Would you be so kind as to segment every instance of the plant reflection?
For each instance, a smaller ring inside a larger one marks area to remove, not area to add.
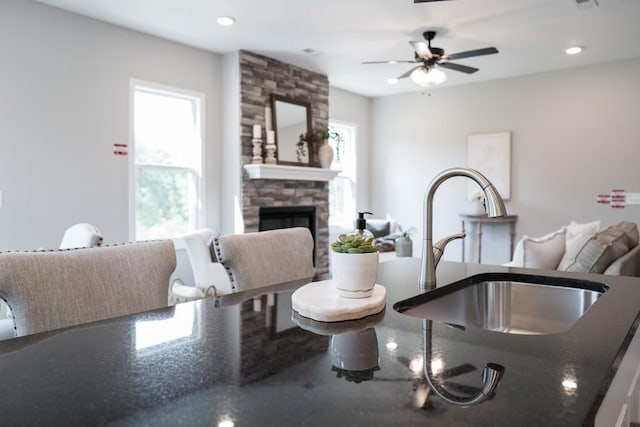
[[[380,370],[379,363],[379,354],[377,337],[375,329],[371,327],[361,331],[338,334],[332,336],[330,346],[332,365],[332,371],[337,372],[337,378],[343,378],[348,381],[358,383],[371,380],[374,376],[374,372]]]

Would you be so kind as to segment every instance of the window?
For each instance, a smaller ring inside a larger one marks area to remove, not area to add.
[[[177,89],[170,89],[146,83],[134,83],[132,87],[134,164],[134,180],[132,224],[135,231],[133,238],[137,240],[164,238],[179,235],[198,228],[200,224],[202,200],[201,190],[202,174],[203,129],[202,122],[204,96]]]
[[[329,184],[329,223],[331,227],[353,229],[353,221],[356,216],[355,186],[356,184],[356,156],[355,152],[356,134],[356,127],[350,124],[335,122],[329,123],[329,130],[330,134],[329,143],[334,150],[334,157],[330,168],[342,171]]]

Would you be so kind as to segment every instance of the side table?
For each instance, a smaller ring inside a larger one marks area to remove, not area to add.
[[[474,259],[468,262],[482,263],[482,243],[483,225],[505,224],[509,224],[510,250],[510,260],[513,256],[515,232],[515,226],[517,219],[517,215],[507,215],[503,217],[498,217],[492,218],[485,215],[478,215],[460,214],[462,221],[462,231],[465,232],[465,224],[468,223],[472,225],[475,230],[474,234],[470,236],[472,241],[471,243],[475,245],[476,250]],[[465,238],[462,241],[462,262],[466,262],[465,245]]]

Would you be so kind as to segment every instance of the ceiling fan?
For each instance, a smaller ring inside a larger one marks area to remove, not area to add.
[[[480,69],[448,61],[453,60],[499,53],[495,47],[484,48],[449,54],[445,54],[444,49],[431,46],[431,42],[436,35],[436,31],[424,31],[423,36],[427,42],[419,41],[409,41],[415,51],[414,60],[384,61],[366,61],[361,64],[402,63],[415,63],[420,64],[398,77],[400,79],[411,76],[413,81],[424,86],[431,86],[441,83],[446,80],[446,76],[438,67],[444,68],[469,74],[477,72]],[[428,80],[427,76],[428,74],[432,74]],[[443,1],[441,0],[431,0],[434,1]]]

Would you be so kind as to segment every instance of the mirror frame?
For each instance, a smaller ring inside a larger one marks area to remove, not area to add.
[[[276,156],[276,163],[282,165],[286,165],[310,167],[314,166],[314,148],[311,142],[307,140],[308,163],[303,162],[281,161],[279,158],[279,135],[277,123],[277,102],[280,102],[292,104],[304,107],[306,110],[306,134],[311,136],[312,129],[311,122],[312,118],[311,113],[311,106],[309,102],[294,99],[286,96],[275,94],[271,94],[271,101],[272,127],[275,132]]]

